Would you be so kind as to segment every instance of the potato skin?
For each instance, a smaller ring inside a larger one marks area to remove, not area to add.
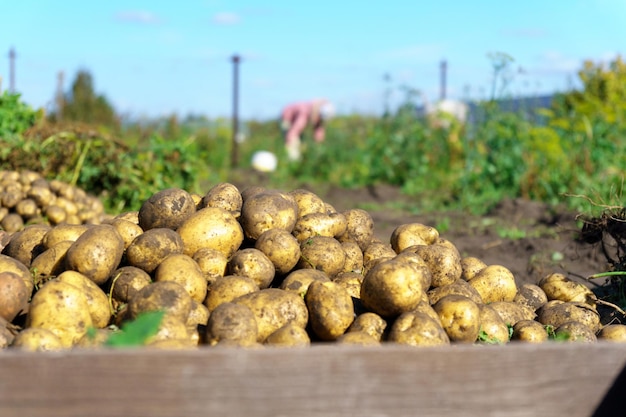
[[[31,301],[26,323],[26,327],[33,328],[42,328],[52,331],[60,340],[63,348],[69,348],[82,338],[93,324],[86,296],[78,287],[58,280],[52,280],[43,285],[33,297]]]
[[[561,273],[553,273],[544,277],[539,281],[538,286],[543,290],[546,295],[548,300],[558,300],[566,302],[576,302],[585,303],[595,308],[597,298],[591,290],[582,284],[571,280]]]
[[[0,272],[0,318],[4,319],[8,322],[12,322],[18,314],[26,308],[31,295],[23,279],[17,273],[6,271]]]
[[[337,237],[345,233],[347,228],[347,221],[344,215],[340,213],[310,213],[303,216],[298,217],[292,232],[293,236],[300,242],[314,236],[318,236]]]
[[[439,232],[433,227],[425,225],[421,223],[410,223],[406,224],[402,224],[394,229],[390,237],[390,242],[392,247],[396,253],[400,253],[405,249],[411,246],[420,245],[430,245],[435,243],[439,238]]]
[[[355,241],[363,251],[371,242],[374,236],[374,223],[370,214],[366,211],[362,209],[350,209],[342,212],[346,219],[347,223],[346,232],[337,238],[340,242],[349,241]]]
[[[556,328],[569,321],[577,321],[586,325],[594,332],[598,331],[601,327],[600,322],[600,317],[597,311],[586,303],[574,302],[563,302],[557,304],[549,305],[547,304],[538,311],[537,321],[545,325],[550,325]]]
[[[358,315],[354,320],[346,332],[362,332],[367,334],[376,340],[381,341],[386,328],[387,328],[387,322],[382,317],[375,313],[369,312],[365,312]]]
[[[302,297],[294,293],[274,288],[267,288],[235,298],[234,302],[248,306],[253,312],[257,321],[258,329],[257,342],[262,343],[272,333],[287,324],[291,322],[303,328],[307,325],[309,317],[306,305]]]
[[[109,281],[110,283],[110,290],[114,299],[121,303],[127,303],[139,290],[152,283],[152,279],[148,273],[142,269],[132,266],[124,266],[113,272]]]
[[[207,207],[197,211],[192,215],[179,227],[178,232],[183,242],[184,249],[184,253],[191,256],[201,248],[209,248],[217,250],[221,252],[228,258],[239,248],[243,241],[244,237],[243,231],[241,226],[235,217],[229,212],[224,209],[217,207]]]
[[[597,342],[597,338],[593,329],[581,322],[573,320],[572,321],[568,321],[562,324],[555,329],[556,338],[560,336],[571,342],[577,342],[592,343]]]
[[[243,276],[227,275],[217,279],[209,288],[204,304],[208,309],[211,313],[216,307],[225,302],[230,302],[243,295],[259,291],[259,285],[251,278]]]
[[[253,240],[258,239],[261,234],[266,231],[273,228],[278,228],[283,229],[291,233],[294,227],[298,214],[298,207],[293,197],[287,194],[274,190],[266,190],[255,194],[245,199],[242,206],[241,217],[240,221],[246,237]]]
[[[256,344],[258,332],[257,322],[253,313],[246,305],[229,302],[220,305],[211,313],[207,323],[206,334],[207,343],[212,346],[224,341],[230,342],[242,346],[251,346]]]
[[[62,350],[66,348],[59,337],[49,329],[32,327],[30,328],[25,328],[16,335],[12,343],[11,347],[19,350],[33,352],[41,352]]]
[[[548,340],[548,334],[544,326],[540,323],[534,320],[519,320],[513,327],[513,332],[510,340],[531,343],[542,343]]]
[[[51,228],[49,225],[41,224],[33,224],[25,227],[22,231],[18,232],[11,237],[11,239],[2,251],[2,253],[16,259],[24,264],[25,266],[30,267],[32,260],[44,250],[43,243],[43,238]]]
[[[76,241],[82,234],[88,230],[91,226],[80,224],[60,224],[50,229],[44,236],[42,240],[43,245],[47,249],[53,246],[59,242],[68,240],[71,241]]]
[[[118,268],[124,252],[124,241],[117,231],[111,225],[100,225],[92,227],[81,235],[68,249],[65,260],[67,268],[81,273],[99,285],[104,284],[114,270]]]
[[[481,297],[477,290],[460,277],[454,283],[433,288],[427,292],[428,298],[431,305],[436,303],[440,299],[445,296],[451,294],[463,295],[469,298],[477,304],[482,304],[483,302]]]
[[[487,340],[482,340],[482,343],[488,343],[505,344],[509,342],[509,330],[507,325],[496,310],[487,304],[479,305],[480,309],[480,331]]]
[[[407,263],[394,260],[381,262],[368,272],[365,276],[361,287],[360,298],[363,304],[368,310],[376,313],[385,318],[396,316],[412,310],[419,304],[423,291],[420,280],[415,269]]]
[[[469,343],[474,343],[478,336],[480,328],[480,307],[474,302],[468,298],[460,295],[452,295],[443,297],[432,306],[439,316],[442,325],[448,336],[452,342]]]
[[[168,188],[160,191],[154,194],[143,203],[138,213],[138,224],[144,231],[156,228],[167,228],[175,230],[188,218],[197,210],[193,199],[190,193],[180,188]]]
[[[294,236],[286,230],[282,229],[274,228],[263,232],[255,242],[254,247],[264,253],[270,259],[274,266],[275,270],[278,275],[284,275],[290,272],[297,264],[300,259],[301,253],[300,244]]]
[[[67,252],[74,242],[70,241],[61,241],[39,254],[31,263],[31,269],[36,280],[39,281],[43,279],[58,275],[67,269],[66,260]]]
[[[470,286],[476,289],[482,298],[483,303],[489,303],[503,301],[512,302],[517,294],[517,287],[514,276],[508,268],[500,265],[489,265],[477,273],[473,278],[468,281]]]
[[[303,189],[295,189],[288,193],[294,200],[298,208],[298,217],[302,217],[308,214],[313,213],[327,213],[325,204],[323,200],[318,195],[311,191]]]
[[[309,323],[316,336],[325,341],[334,341],[346,331],[352,323],[354,319],[354,306],[350,295],[344,288],[333,282],[329,282],[313,281],[309,286],[304,298],[309,314]]]
[[[497,311],[500,316],[507,325],[514,326],[518,322],[522,320],[531,320],[535,319],[536,315],[534,310],[524,305],[513,302],[499,301],[501,302],[495,302],[489,303],[489,306]]]
[[[272,333],[265,339],[264,344],[267,345],[285,347],[308,347],[311,343],[310,337],[305,329],[293,323],[288,323]]]
[[[626,325],[622,324],[610,324],[605,326],[597,332],[597,336],[598,340],[623,343],[626,342]]]
[[[126,250],[126,258],[128,265],[140,268],[149,274],[153,273],[162,260],[170,254],[183,253],[183,242],[181,236],[174,231],[168,228],[153,228],[136,237]]]
[[[395,320],[391,326],[387,341],[414,346],[438,346],[450,344],[450,339],[439,320],[436,320],[424,313],[414,311],[404,313]]]
[[[236,251],[228,262],[227,273],[231,275],[236,275],[247,276],[251,278],[256,282],[260,289],[268,288],[274,279],[275,273],[275,267],[271,260],[260,250],[253,248],[247,248]]]
[[[134,319],[141,313],[152,311],[164,311],[165,316],[172,316],[184,324],[186,322],[191,310],[192,298],[184,287],[177,283],[172,281],[162,281],[158,282],[154,282],[138,291],[130,300],[128,304],[128,313],[130,319]]]
[[[34,287],[34,283],[33,278],[29,269],[21,262],[6,255],[0,253],[0,271],[12,272],[16,274],[21,277],[23,281],[27,288],[28,294],[32,294]]]
[[[473,278],[476,274],[488,265],[480,259],[475,257],[465,257],[461,259],[461,263],[462,271],[461,278],[467,281]]]
[[[112,314],[109,304],[107,295],[100,287],[87,277],[79,272],[69,270],[61,273],[55,280],[73,285],[82,291],[87,300],[89,312],[92,319],[93,325],[97,328],[103,328],[108,325]]]
[[[457,250],[448,246],[437,244],[428,245],[418,245],[409,247],[404,250],[415,253],[422,257],[431,271],[432,277],[431,287],[437,287],[450,284],[460,278],[462,273],[461,258]]]
[[[239,190],[234,184],[228,183],[220,183],[211,188],[202,198],[200,205],[201,208],[210,207],[216,207],[221,208],[231,213],[236,218],[240,217],[243,199]]]
[[[525,283],[521,285],[518,289],[518,291],[513,301],[520,304],[527,306],[535,311],[541,307],[548,301],[547,296],[543,290],[538,285]]]
[[[206,279],[199,266],[190,256],[183,254],[170,254],[160,263],[154,272],[154,279],[156,282],[165,281],[171,281],[176,282],[182,285],[194,301],[202,303],[206,297],[208,284]]]
[[[314,236],[303,241],[300,245],[301,257],[296,267],[307,269],[316,269],[324,271],[328,276],[332,278],[342,271],[345,263],[346,256],[341,243],[334,238],[325,236]]]

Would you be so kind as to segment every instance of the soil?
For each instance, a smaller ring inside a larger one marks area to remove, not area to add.
[[[609,264],[599,245],[586,243],[580,240],[581,225],[577,218],[579,213],[549,207],[547,204],[520,199],[502,201],[495,209],[483,216],[476,216],[462,212],[415,214],[398,207],[411,207],[412,199],[402,194],[398,188],[384,185],[371,188],[348,189],[302,185],[298,187],[312,190],[339,211],[355,208],[365,209],[373,217],[376,237],[387,242],[396,226],[406,223],[418,222],[437,228],[441,236],[455,244],[463,256],[477,257],[487,264],[503,265],[512,271],[519,285],[526,283],[536,283],[547,274],[559,272],[576,281],[581,282],[593,289],[606,283],[605,279],[588,280],[589,275],[609,271]],[[254,183],[263,183],[263,178],[256,177]]]

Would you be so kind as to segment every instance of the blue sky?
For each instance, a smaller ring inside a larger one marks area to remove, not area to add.
[[[626,0],[462,1],[443,0],[331,1],[246,1],[192,0],[170,1],[0,0],[0,73],[3,90],[9,87],[9,48],[16,48],[16,88],[33,107],[51,106],[59,71],[64,71],[66,91],[79,68],[89,69],[94,78],[96,91],[105,95],[118,111],[136,117],[195,113],[214,117],[231,115],[232,105],[233,54],[240,54],[240,115],[245,118],[274,118],[286,102],[325,96],[334,101],[339,112],[381,113],[384,107],[385,86],[393,86],[392,106],[403,99],[400,84],[421,90],[431,102],[439,97],[439,64],[447,60],[447,96],[451,98],[488,98],[492,83],[492,66],[487,54],[501,52],[512,56],[510,94],[533,95],[563,90],[576,82],[576,73],[585,59],[605,63],[624,53],[626,34]],[[391,82],[385,84],[384,75],[390,75]]]

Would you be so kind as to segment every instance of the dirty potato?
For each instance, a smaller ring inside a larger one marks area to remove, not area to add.
[[[192,215],[179,227],[178,232],[183,242],[184,249],[184,253],[191,256],[202,248],[209,248],[221,251],[228,258],[239,248],[244,238],[242,227],[234,216],[228,211],[222,208],[216,207],[207,207],[197,211]]]
[[[346,256],[341,243],[334,238],[325,236],[314,236],[301,242],[300,246],[301,254],[301,258],[297,265],[300,268],[305,268],[316,269],[324,271],[328,276],[332,278],[343,270]]]
[[[389,259],[378,264],[365,275],[361,287],[360,298],[363,304],[368,310],[376,313],[385,318],[396,316],[414,309],[420,302],[423,291],[422,285],[416,269],[407,263]]]
[[[225,302],[230,302],[243,295],[259,291],[258,284],[251,278],[243,276],[227,275],[217,279],[209,288],[204,304],[208,309],[211,313],[216,307]]]
[[[43,224],[35,224],[27,226],[22,230],[13,235],[8,243],[1,252],[21,262],[28,267],[31,265],[32,260],[44,250],[43,243],[43,238],[51,228],[49,225]]]
[[[142,269],[132,266],[124,266],[119,268],[112,273],[109,281],[110,285],[110,291],[112,298],[122,304],[128,303],[128,302],[138,291],[152,283],[152,279],[148,273]]]
[[[12,322],[18,314],[26,309],[31,295],[21,276],[13,272],[5,271],[0,272],[0,318],[2,318],[8,322]]]
[[[553,273],[544,277],[539,281],[538,286],[543,290],[546,295],[548,300],[558,300],[566,302],[576,302],[585,303],[595,308],[597,298],[595,295],[589,288],[582,284],[574,281],[568,278],[563,274],[559,273]]]
[[[480,329],[480,307],[469,298],[459,295],[452,294],[442,298],[432,306],[439,316],[443,328],[452,342],[467,343],[474,343],[477,339]]]
[[[394,343],[403,344],[414,346],[438,346],[450,344],[450,339],[439,320],[436,320],[424,313],[413,311],[404,313],[397,318],[392,324],[387,340]]]
[[[138,225],[145,231],[155,228],[168,228],[174,230],[178,229],[196,210],[194,201],[190,193],[180,188],[168,188],[154,194],[144,201],[139,210],[138,215]]]
[[[626,325],[622,324],[610,324],[606,325],[599,330],[596,337],[600,340],[612,342],[618,342],[622,343],[626,342]]]
[[[411,246],[420,245],[430,245],[435,243],[439,238],[439,232],[433,227],[425,225],[421,223],[410,223],[406,224],[402,224],[394,229],[390,237],[390,242],[392,247],[396,253],[400,253],[405,249]]]
[[[262,233],[255,242],[254,247],[262,252],[273,263],[275,270],[278,275],[285,275],[294,269],[300,259],[301,254],[300,243],[291,233],[286,230],[277,228],[273,228]]]
[[[296,269],[286,276],[284,280],[280,284],[279,288],[286,291],[294,292],[304,298],[310,284],[315,281],[328,282],[331,280],[326,273],[320,270],[312,269]]]
[[[496,344],[506,344],[509,340],[509,328],[497,311],[487,304],[480,304],[480,336],[479,341],[483,343]]]
[[[353,272],[341,272],[331,280],[348,291],[352,298],[360,298],[360,291],[362,283],[364,277],[361,273]]]
[[[292,232],[293,236],[300,242],[314,236],[318,236],[337,237],[345,233],[347,226],[347,221],[345,217],[342,213],[312,213],[298,217]]]
[[[350,209],[342,212],[347,222],[346,232],[337,238],[340,242],[349,241],[355,241],[363,251],[371,242],[374,236],[374,222],[370,214],[366,211],[362,209]]]
[[[205,276],[209,285],[215,282],[218,278],[222,277],[226,274],[228,259],[222,252],[215,249],[207,248],[201,248],[193,254],[192,258],[198,265]]]
[[[145,271],[149,274],[153,273],[162,260],[170,254],[183,253],[183,242],[180,235],[174,231],[168,228],[153,228],[136,237],[125,251],[127,263],[131,266],[137,267]]]
[[[298,209],[298,217],[302,217],[308,214],[313,213],[327,213],[325,203],[318,195],[311,191],[303,189],[296,189],[289,192],[288,194],[293,197],[297,205]]]
[[[89,313],[91,317],[94,327],[99,328],[105,328],[109,323],[112,312],[111,312],[107,295],[99,286],[86,276],[76,271],[68,270],[61,273],[55,280],[73,285],[82,291],[87,300]]]
[[[527,306],[513,302],[501,301],[499,302],[495,302],[489,303],[489,306],[497,311],[500,316],[507,325],[514,326],[518,322],[522,320],[534,320],[536,316],[535,310]]]
[[[481,305],[483,302],[481,297],[477,290],[466,281],[460,278],[450,284],[433,288],[427,292],[428,298],[431,305],[436,303],[438,300],[447,295],[453,294],[466,296],[476,303]]]
[[[62,342],[59,336],[49,329],[30,327],[22,330],[16,335],[11,345],[12,348],[24,351],[33,352],[42,352],[64,350],[62,349],[68,348]]]
[[[314,281],[309,286],[304,298],[309,314],[309,323],[316,336],[322,340],[327,341],[334,341],[346,331],[352,323],[354,319],[354,309],[352,299],[349,293],[341,286],[333,282],[326,282]]]
[[[418,245],[409,247],[403,250],[414,253],[423,258],[431,272],[432,278],[431,287],[437,287],[450,284],[460,278],[462,273],[461,258],[456,248],[452,248],[441,244],[433,244],[431,245]]]
[[[526,283],[518,287],[518,291],[513,301],[520,304],[525,305],[534,310],[538,309],[542,306],[548,301],[547,296],[543,290],[538,285]]]
[[[461,259],[461,263],[462,271],[461,278],[467,281],[471,280],[476,274],[487,266],[487,264],[479,258],[475,257],[468,256]]]
[[[310,337],[305,329],[293,323],[288,323],[272,333],[265,339],[264,344],[267,345],[282,347],[308,347],[311,343]]]
[[[283,229],[291,233],[298,217],[298,207],[293,197],[285,193],[275,190],[266,190],[255,194],[245,199],[242,206],[241,217],[240,221],[246,237],[253,240],[258,239],[261,234],[266,231],[273,228]]]
[[[531,343],[542,343],[548,340],[548,334],[544,325],[534,320],[521,320],[514,324],[511,340],[515,341]]]
[[[517,294],[517,287],[514,276],[508,268],[500,265],[489,265],[477,273],[473,278],[468,281],[469,285],[476,289],[484,303],[489,303],[503,301],[512,302]]]
[[[7,272],[11,272],[17,274],[23,281],[26,286],[28,294],[32,294],[34,288],[34,284],[33,277],[30,270],[21,262],[4,254],[0,254],[0,271]]]
[[[228,183],[220,183],[211,188],[202,198],[200,205],[201,208],[210,207],[216,207],[221,208],[231,213],[235,218],[239,218],[242,209],[243,199],[239,190],[234,184]]]
[[[236,251],[228,262],[227,273],[231,275],[247,276],[251,278],[256,282],[260,289],[268,288],[274,279],[275,273],[275,268],[273,262],[260,250],[253,248],[246,248]]]
[[[184,287],[194,301],[202,303],[206,297],[208,284],[206,278],[198,265],[190,256],[183,254],[170,254],[160,263],[154,272],[154,278],[155,282],[168,281],[176,282]]]
[[[225,302],[214,309],[209,318],[206,329],[206,339],[208,344],[213,346],[225,341],[243,347],[255,345],[257,341],[258,330],[256,318],[251,309],[244,305],[230,302]]]
[[[163,311],[166,316],[172,316],[182,323],[185,323],[191,311],[192,299],[186,289],[181,285],[172,281],[163,281],[159,282],[154,282],[138,291],[130,300],[128,304],[128,315],[131,320],[136,319],[139,314],[147,312]]]
[[[600,317],[597,311],[586,303],[576,302],[562,302],[562,303],[550,305],[547,304],[538,311],[537,321],[545,325],[550,325],[556,328],[569,321],[576,321],[586,325],[594,332],[598,331],[601,327],[600,322]]]

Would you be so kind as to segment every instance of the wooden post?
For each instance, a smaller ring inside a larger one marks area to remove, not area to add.
[[[447,62],[446,60],[442,60],[440,64],[440,100],[445,100],[446,98],[446,86],[447,80],[446,82],[447,72]]]
[[[234,168],[238,166],[239,158],[238,139],[239,131],[238,103],[239,87],[238,85],[239,81],[239,68],[240,56],[235,54],[232,58],[233,66],[233,110],[232,119],[233,123],[232,136],[231,163],[231,168]]]
[[[15,60],[16,56],[15,49],[11,48],[9,52],[9,92],[11,93],[15,93]]]

